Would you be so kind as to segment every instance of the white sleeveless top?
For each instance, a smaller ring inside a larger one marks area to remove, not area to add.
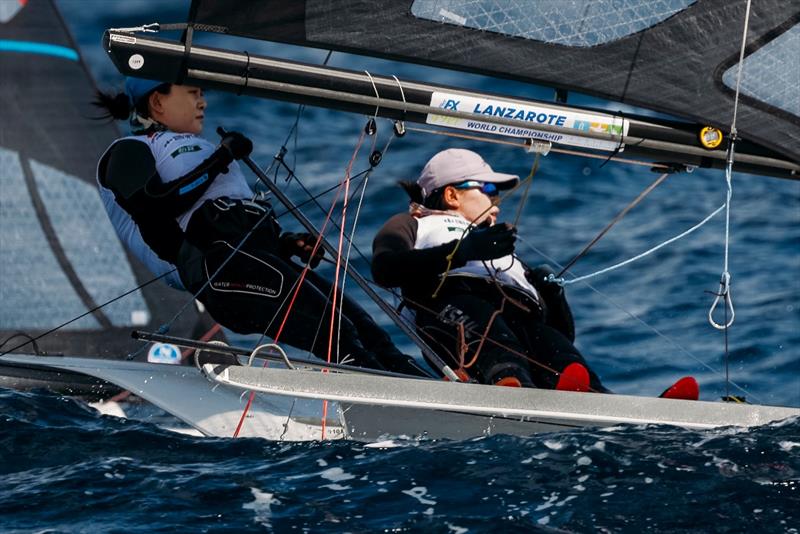
[[[460,273],[473,275],[485,278],[495,277],[500,282],[508,284],[529,294],[538,301],[540,297],[534,286],[527,281],[523,264],[511,255],[488,261],[469,261],[464,266],[450,270],[450,273]],[[415,249],[422,249],[429,248],[450,242],[469,234],[464,232],[470,225],[469,221],[457,214],[430,214],[416,219],[418,224],[415,245]]]
[[[150,135],[140,135],[128,136],[117,140],[109,146],[100,161],[104,159],[109,150],[118,142],[124,140],[134,140],[145,143],[150,149],[156,163],[156,169],[163,183],[168,183],[183,176],[195,168],[215,151],[217,147],[208,141],[193,134],[182,134],[166,131]],[[98,165],[97,180],[102,201],[118,236],[136,258],[137,257],[156,277],[173,270],[165,278],[166,284],[179,289],[185,289],[174,266],[160,258],[144,241],[138,228],[128,213],[117,204],[113,192],[101,184]],[[229,166],[228,173],[219,175],[191,208],[176,218],[181,229],[185,231],[192,214],[207,200],[222,197],[228,197],[234,199],[251,199],[253,194],[237,162],[233,161]]]

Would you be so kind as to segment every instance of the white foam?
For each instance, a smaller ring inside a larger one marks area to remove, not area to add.
[[[254,522],[267,527],[271,528],[271,516],[272,518],[271,506],[280,504],[279,500],[275,498],[273,493],[263,492],[256,488],[250,488],[254,498],[252,502],[243,504],[242,508],[246,510],[253,510],[255,517]]]
[[[424,498],[427,494],[427,488],[423,486],[412,487],[410,490],[402,490],[402,494],[403,493],[412,497],[419,501],[421,504],[430,505],[435,505],[438,503],[433,500]]]
[[[341,468],[337,467],[332,467],[321,472],[320,476],[325,479],[334,482],[339,482],[349,480],[356,478],[355,475],[350,474],[345,472]]]
[[[392,448],[401,447],[402,445],[392,440],[386,440],[382,441],[365,444],[364,447],[369,448]]]
[[[546,440],[542,443],[550,449],[556,451],[562,450],[565,446],[563,443],[557,441],[551,440]]]

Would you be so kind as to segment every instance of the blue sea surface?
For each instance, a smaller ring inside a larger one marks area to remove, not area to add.
[[[390,439],[372,444],[345,442],[277,443],[259,439],[212,439],[181,436],[149,424],[102,416],[80,402],[41,392],[23,393],[0,390],[0,532],[229,532],[247,530],[314,532],[486,532],[507,530],[601,532],[797,532],[800,527],[800,420],[754,428],[692,431],[657,426],[628,426],[525,437],[493,436],[463,441]],[[578,345],[608,386],[620,393],[655,396],[681,375],[697,376],[703,400],[716,400],[730,392],[764,404],[800,406],[800,182],[733,173],[729,255],[735,322],[726,335],[710,326],[707,317],[724,265],[725,221],[723,212],[696,232],[628,266],[567,289],[576,320]],[[542,159],[520,220],[518,254],[530,263],[566,263],[657,176],[647,168],[552,153]],[[297,105],[209,91],[205,135],[214,141],[217,126],[246,133],[255,143],[254,159],[266,168],[285,142],[286,160],[309,191],[318,194],[341,181],[367,118],[313,107],[303,110],[296,136],[288,136],[298,114]],[[572,268],[575,275],[587,275],[636,255],[692,227],[725,202],[727,188],[723,172],[697,171],[670,176]],[[372,237],[389,216],[406,209],[406,198],[395,181],[415,178],[429,157],[448,146],[475,149],[497,170],[527,176],[534,159],[522,149],[413,132],[392,141],[366,187],[351,262],[367,275]],[[58,4],[93,75],[103,89],[122,89],[122,80],[99,44],[104,28],[183,21],[190,2],[59,0]],[[408,79],[547,100],[554,98],[550,89],[482,77],[335,53],[329,63],[334,66]],[[322,64],[326,51],[200,35],[197,42]],[[416,351],[350,280],[346,288],[388,329],[405,352]],[[570,103],[613,110],[629,108],[570,93]],[[282,173],[278,178],[295,202],[308,200],[304,191]],[[375,144],[382,149],[391,137],[391,123],[380,120]],[[355,155],[354,174],[367,168],[371,140]],[[521,198],[514,196],[503,205],[501,220],[513,220]],[[325,214],[310,203],[304,211],[320,226]],[[285,229],[300,229],[288,215],[280,219]],[[325,209],[333,199],[333,191],[318,199]]]
[[[394,439],[375,443],[339,442],[280,443],[257,439],[217,439],[185,437],[148,424],[101,416],[78,402],[50,395],[0,391],[0,513],[2,532],[224,532],[264,530],[282,532],[490,532],[517,530],[549,532],[797,532],[800,516],[800,422],[797,418],[747,431],[732,428],[709,431],[692,431],[656,426],[628,426],[521,437],[499,435],[463,441]]]

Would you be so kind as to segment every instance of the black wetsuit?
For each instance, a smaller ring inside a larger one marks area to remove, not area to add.
[[[223,150],[214,151],[196,168],[182,176],[166,181],[159,176],[157,162],[146,143],[125,139],[114,144],[103,157],[98,167],[98,182],[113,193],[116,203],[127,213],[138,228],[145,244],[163,260],[177,266],[184,287],[196,295],[218,322],[237,333],[262,333],[275,338],[290,305],[291,310],[280,334],[280,341],[311,352],[323,359],[327,357],[330,320],[331,284],[309,270],[295,301],[291,301],[302,267],[292,261],[281,243],[281,229],[269,204],[225,197],[208,199],[202,197],[214,181],[226,172],[233,159]],[[341,358],[349,355],[354,365],[422,374],[409,358],[398,351],[389,337],[359,305],[345,297],[342,301],[342,325],[335,324],[334,332],[341,332],[339,343]],[[175,220],[190,207],[194,210],[184,231]],[[183,152],[176,149],[171,157],[181,157]],[[196,152],[195,144],[184,153]]]
[[[538,296],[503,283],[502,292],[491,278],[462,273],[449,273],[435,299],[433,294],[448,266],[447,256],[455,249],[456,240],[431,247],[416,249],[419,219],[407,214],[398,214],[388,221],[374,238],[372,272],[376,282],[383,286],[401,289],[405,305],[414,311],[416,324],[420,333],[448,363],[459,367],[460,323],[468,347],[464,360],[468,364],[491,320],[491,326],[476,363],[466,371],[473,378],[483,383],[494,383],[505,377],[514,376],[524,385],[545,388],[554,388],[563,369],[571,363],[582,363],[589,371],[591,388],[596,391],[607,391],[573,344],[575,335],[573,318],[561,287],[528,277]],[[494,315],[503,306],[504,293],[528,309],[524,310],[507,300],[501,314]],[[458,269],[466,264],[453,262],[450,269]]]

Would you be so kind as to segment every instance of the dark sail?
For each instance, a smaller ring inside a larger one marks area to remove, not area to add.
[[[568,3],[543,0],[532,2],[501,2],[489,0],[310,0],[291,2],[276,0],[194,0],[190,16],[198,23],[214,25],[231,34],[457,69],[574,90],[675,115],[727,131],[731,124],[736,77],[745,13],[746,1],[664,0],[660,2],[588,0]],[[800,4],[795,0],[753,0],[737,122],[739,135],[800,162],[800,43]]]
[[[159,280],[24,346],[20,345],[151,280],[154,276],[124,250],[109,221],[98,193],[94,169],[100,156],[119,133],[113,124],[90,119],[99,112],[89,104],[94,96],[94,84],[62,20],[51,1],[5,2],[0,17],[0,152],[0,298],[0,352],[33,352],[123,359],[143,346],[130,338],[132,329],[154,330],[171,319],[192,295],[175,290]],[[192,303],[169,330],[174,334],[187,337],[203,327]],[[0,363],[0,385],[16,385],[14,378],[30,376],[26,370]],[[146,352],[137,358],[146,359]]]

